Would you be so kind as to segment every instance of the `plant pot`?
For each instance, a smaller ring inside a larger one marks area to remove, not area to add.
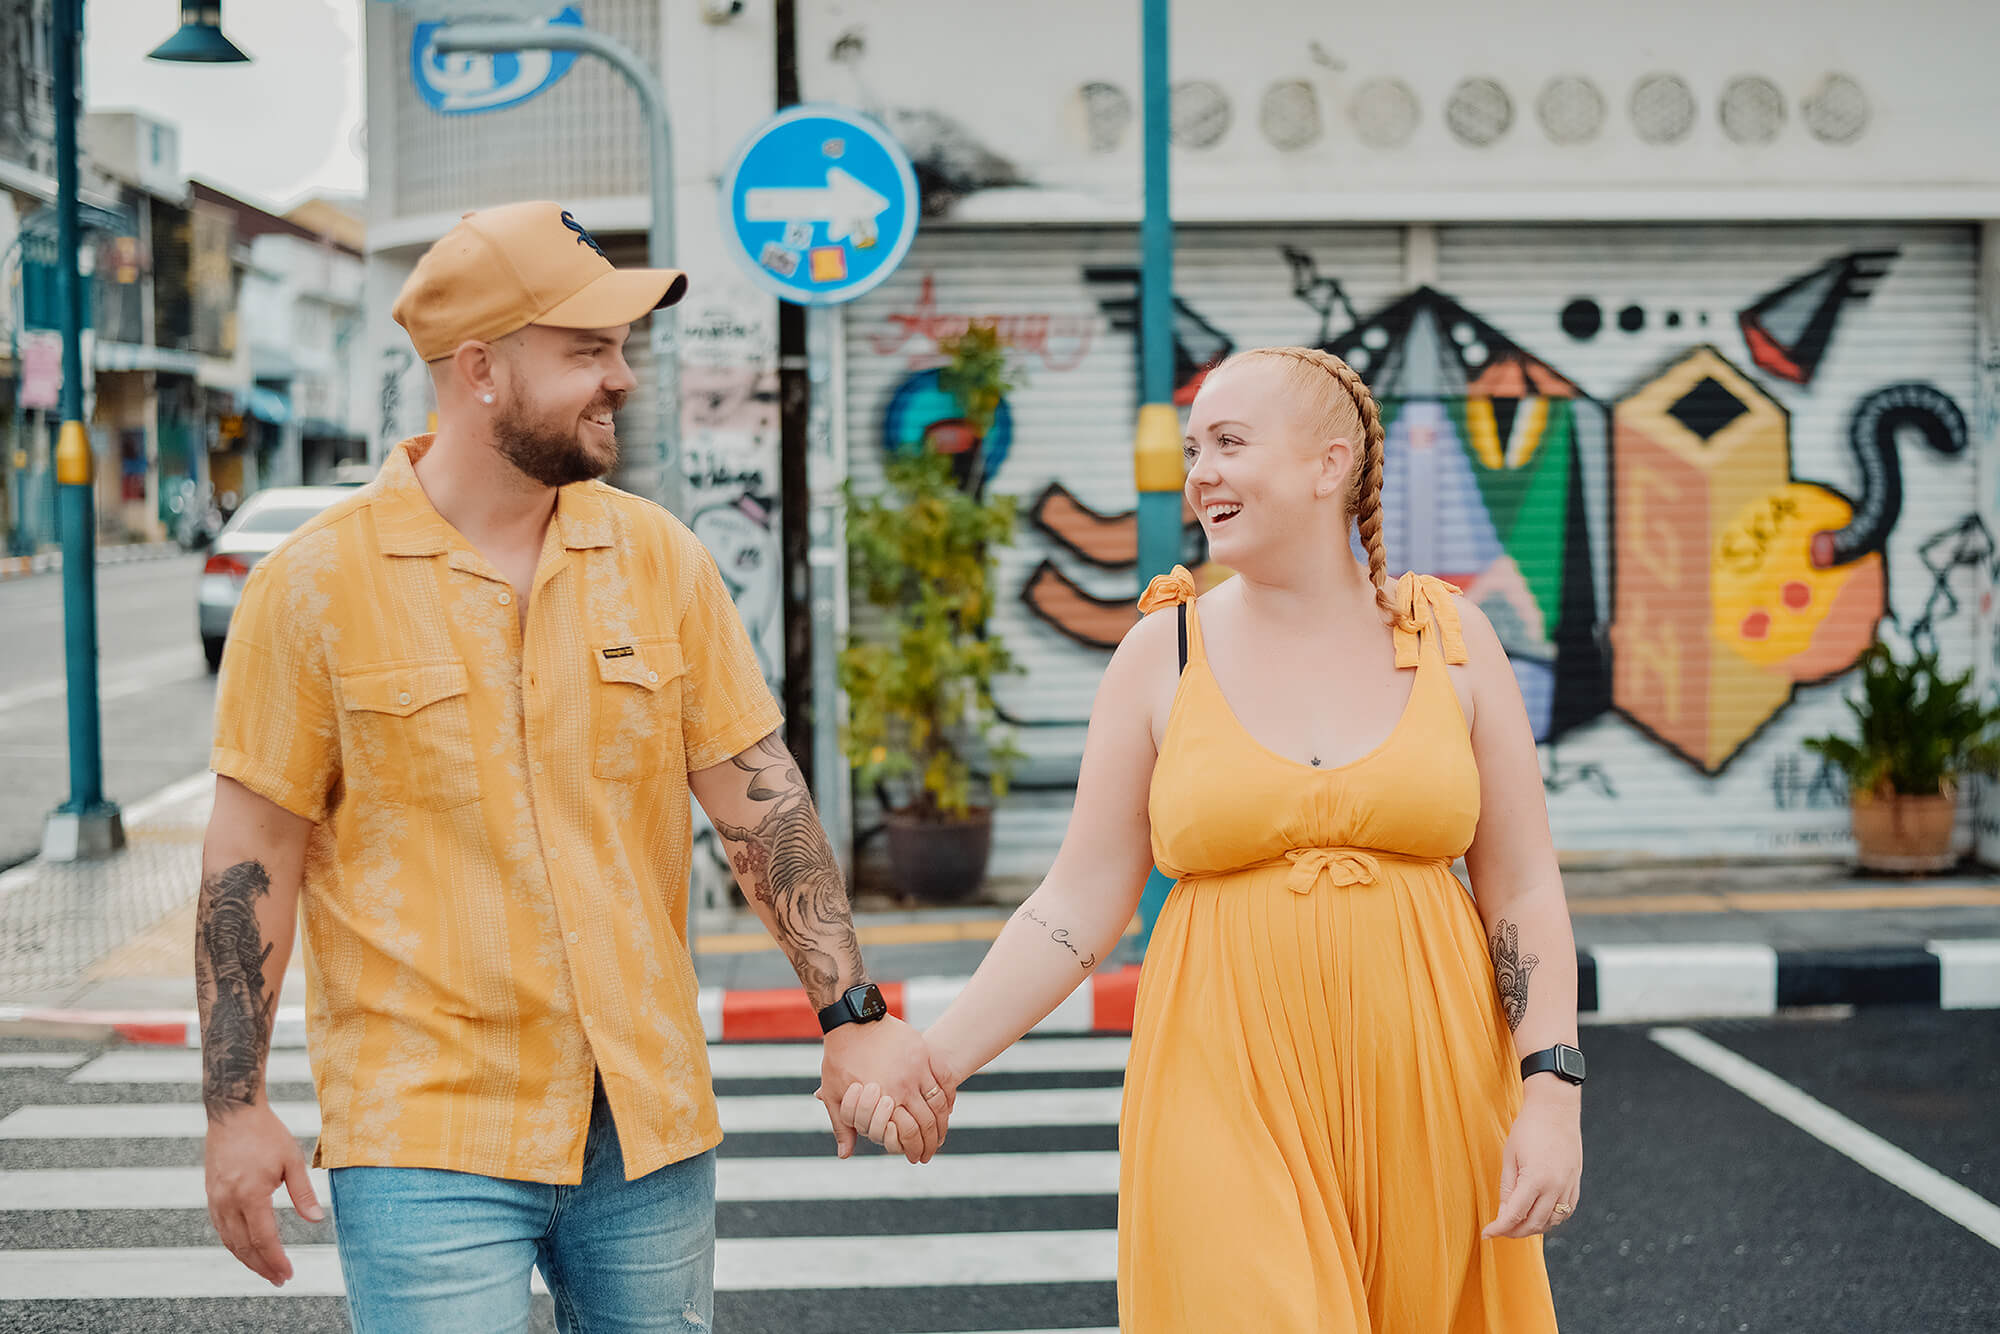
[[[1920,796],[1855,793],[1851,802],[1852,825],[1860,866],[1865,869],[1901,873],[1949,870],[1958,860],[1953,848],[1956,819],[1956,793]]]
[[[991,847],[992,811],[978,809],[962,820],[923,820],[901,810],[886,813],[890,871],[899,891],[930,902],[943,903],[962,902],[975,896],[983,884]]]

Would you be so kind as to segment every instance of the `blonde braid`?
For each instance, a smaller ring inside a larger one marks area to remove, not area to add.
[[[1346,501],[1367,553],[1370,580],[1375,590],[1377,604],[1390,624],[1414,630],[1414,622],[1402,614],[1390,589],[1382,530],[1381,500],[1385,436],[1378,405],[1362,377],[1340,358],[1318,348],[1290,346],[1248,349],[1227,359],[1223,366],[1251,356],[1275,356],[1297,365],[1316,367],[1334,380],[1343,390],[1356,411],[1363,434],[1361,457],[1348,480]]]

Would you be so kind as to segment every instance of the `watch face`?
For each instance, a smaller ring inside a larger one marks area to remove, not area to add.
[[[1582,1080],[1585,1076],[1585,1063],[1583,1055],[1579,1050],[1559,1045],[1555,1050],[1555,1057],[1558,1073],[1571,1079]]]
[[[871,984],[859,989],[862,994],[850,1002],[862,1020],[875,1020],[885,1017],[889,1011],[886,1002],[877,986]]]

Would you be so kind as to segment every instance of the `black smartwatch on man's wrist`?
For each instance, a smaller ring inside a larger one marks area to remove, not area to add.
[[[851,988],[833,1003],[818,1011],[818,1019],[824,1035],[845,1024],[876,1022],[888,1016],[889,1010],[880,990],[875,984],[865,983]]]
[[[1567,1083],[1580,1086],[1585,1081],[1585,1064],[1583,1052],[1576,1048],[1562,1043],[1532,1054],[1522,1060],[1520,1069],[1523,1080],[1538,1073],[1552,1073]]]

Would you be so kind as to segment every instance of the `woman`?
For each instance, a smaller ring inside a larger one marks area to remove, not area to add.
[[[1409,575],[1388,583],[1381,534],[1382,426],[1371,394],[1347,364],[1316,349],[1267,347],[1235,355],[1207,376],[1190,413],[1186,491],[1216,561],[1237,575],[1201,597],[1185,568],[1153,581],[1139,623],[1112,657],[1093,709],[1073,818],[1051,873],[1002,934],[963,993],[926,1035],[953,1089],[1048,1014],[1118,942],[1153,863],[1178,881],[1154,930],[1139,989],[1121,1125],[1119,1300],[1124,1329],[1520,1333],[1556,1329],[1540,1234],[1574,1212],[1581,1169],[1580,1087],[1554,1072],[1523,1075],[1521,1058],[1576,1041],[1575,956],[1530,727],[1509,663],[1487,619],[1440,581]],[[874,1089],[855,1089],[840,1110],[849,1124],[889,1140],[901,1113]],[[1471,895],[1449,869],[1464,854]],[[1368,555],[1365,569],[1351,554],[1356,527]]]

